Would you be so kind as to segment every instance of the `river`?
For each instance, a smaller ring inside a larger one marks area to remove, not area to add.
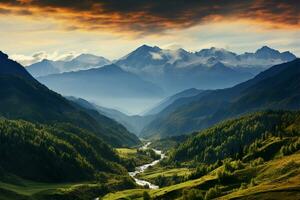
[[[148,168],[151,166],[153,166],[159,163],[159,161],[163,159],[165,156],[166,155],[161,152],[163,151],[157,150],[152,148],[153,152],[154,150],[156,154],[160,155],[160,159],[156,160],[153,161],[153,162],[137,167],[136,168],[134,172],[129,172],[129,175],[134,179],[137,184],[141,186],[145,186],[148,185],[150,189],[157,189],[160,187],[158,186],[153,184],[147,181],[139,179],[136,178],[136,175],[143,172]],[[151,142],[146,143],[141,149],[148,149]]]

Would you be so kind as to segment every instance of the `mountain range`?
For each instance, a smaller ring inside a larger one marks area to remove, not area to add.
[[[36,80],[26,71],[24,67],[14,61],[10,60],[6,54],[0,52],[0,87],[1,91],[0,96],[0,115],[8,119],[21,119],[35,122],[48,124],[63,123],[69,123],[92,132],[100,138],[114,146],[131,146],[139,143],[139,139],[133,134],[127,131],[126,128],[113,120],[101,114],[94,110],[88,110],[66,99],[60,95],[50,90]]]
[[[290,61],[296,58],[296,56],[289,52],[285,52],[281,53],[278,51],[265,46],[259,49],[254,53],[246,53],[239,55],[224,49],[220,49],[213,47],[209,49],[205,49],[192,53],[183,49],[171,50],[165,50],[156,46],[152,47],[145,45],[143,45],[117,61],[116,64],[122,67],[123,69],[139,75],[144,78],[158,84],[167,91],[178,92],[182,90],[194,87],[200,89],[212,89],[229,87],[246,80],[252,77],[258,73],[274,65]]]
[[[200,130],[208,127],[222,120],[238,116],[247,113],[259,110],[272,109],[276,110],[281,109],[295,110],[300,108],[300,59],[297,59],[290,62],[274,66],[259,74],[254,78],[230,88],[224,89],[203,91],[198,95],[182,99],[179,99],[159,113],[157,117],[147,126],[143,129],[143,137],[155,137],[160,138],[182,134],[190,133],[196,130]]]
[[[137,109],[138,104],[134,100],[146,101],[146,102],[152,99],[159,99],[163,97],[164,93],[162,89],[154,83],[147,81],[132,73],[125,71],[115,64],[107,65],[100,68],[96,68],[74,72],[68,72],[41,77],[36,78],[41,82],[53,90],[67,96],[74,96],[86,99],[95,102],[99,105],[103,105],[106,107],[115,107],[127,109],[128,111]],[[142,103],[140,106],[145,108],[146,103]],[[144,108],[140,108],[141,111]]]
[[[296,58],[291,52],[280,52],[265,46],[259,49],[254,53],[237,54],[223,49],[218,49],[213,47],[209,49],[205,49],[195,52],[189,52],[183,49],[171,50],[165,50],[155,46],[154,47],[143,45],[138,48],[127,55],[117,60],[112,65],[107,59],[89,54],[82,54],[70,61],[56,61],[44,60],[25,68],[40,81],[55,91],[67,96],[75,96],[93,101],[105,107],[122,108],[129,112],[136,114],[144,113],[156,104],[163,99],[186,89],[195,88],[203,90],[225,88],[230,87],[247,80],[251,78],[258,73],[274,65],[290,61]]]
[[[44,76],[52,74],[56,74],[66,72],[75,71],[93,68],[102,67],[102,66],[110,64],[112,62],[107,59],[103,57],[90,54],[80,54],[80,55],[76,57],[69,61],[63,61],[61,60],[55,61],[44,59],[42,61],[38,62],[26,67],[30,74],[35,77]]]

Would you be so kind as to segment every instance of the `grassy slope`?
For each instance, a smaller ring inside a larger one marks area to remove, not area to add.
[[[127,165],[131,167],[127,168],[129,171],[134,171],[134,168],[145,164],[150,163],[156,159],[157,158],[152,157],[147,151],[141,151],[135,148],[117,148],[115,149],[120,158],[121,158],[131,164]]]
[[[125,148],[116,148],[116,150],[119,156],[123,158],[130,158],[135,156],[137,152],[137,149]]]
[[[257,199],[266,198],[272,196],[273,199],[287,199],[291,197],[290,199],[299,199],[300,191],[300,152],[289,156],[281,157],[265,163],[256,167],[248,167],[244,169],[236,171],[233,175],[239,182],[237,185],[221,186],[222,193],[223,193],[220,199]],[[172,199],[180,199],[182,191],[185,189],[196,188],[205,191],[217,184],[219,184],[217,179],[216,172],[220,169],[216,169],[209,174],[197,179],[188,181],[178,184],[162,188],[156,190],[138,189],[121,191],[104,196],[103,200],[111,200],[124,198],[125,199],[142,199],[143,192],[146,191],[150,194],[152,198],[157,199],[167,198]],[[250,177],[255,178],[256,186],[249,186],[245,189],[240,189],[240,183],[244,182]],[[292,167],[290,163],[294,163]]]
[[[190,174],[192,172],[187,168],[174,168],[170,169],[166,168],[154,167],[152,168],[150,168],[144,172],[138,175],[138,177],[145,180],[150,181],[161,175],[162,176],[168,177],[176,175],[179,176],[186,176]]]
[[[109,192],[114,191],[127,189],[136,187],[133,185],[127,183],[124,179],[119,176],[110,177],[112,178],[106,183],[95,182],[59,183],[48,183],[36,182],[23,179],[13,176],[8,177],[9,180],[0,181],[0,200],[80,200],[93,199],[99,195],[103,195]]]

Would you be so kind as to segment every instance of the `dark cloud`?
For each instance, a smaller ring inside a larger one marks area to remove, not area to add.
[[[207,1],[195,0],[100,0],[1,0],[0,2],[7,7],[1,9],[9,9],[10,6],[15,9],[19,8],[23,11],[18,14],[41,14],[45,13],[49,16],[58,16],[61,18],[71,20],[74,24],[68,25],[69,29],[73,29],[84,28],[89,30],[98,29],[113,28],[126,31],[130,30],[142,33],[150,33],[163,31],[172,28],[184,28],[207,22],[214,20],[228,20],[240,19],[253,20],[259,23],[264,23],[277,28],[293,27],[300,28],[300,1],[296,0],[251,0],[253,1],[237,0]]]

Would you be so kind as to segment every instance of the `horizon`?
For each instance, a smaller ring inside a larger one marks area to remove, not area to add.
[[[254,53],[258,50],[264,47],[279,51],[281,53],[288,52],[293,54],[298,58],[300,57],[295,53],[294,52],[289,50],[283,51],[280,50],[267,45],[263,45],[252,51],[237,52],[227,49],[213,46],[196,50],[191,51],[191,50],[180,47],[163,48],[156,45],[142,44],[127,52],[119,57],[111,59],[102,55],[103,54],[96,54],[92,52],[86,52],[88,51],[74,53],[74,51],[69,53],[61,54],[58,52],[37,52],[31,55],[26,55],[8,54],[9,58],[13,59],[21,64],[25,67],[40,62],[44,60],[57,61],[69,61],[76,58],[81,55],[91,55],[105,58],[112,62],[114,62],[121,59],[129,54],[134,51],[143,46],[147,46],[152,48],[154,47],[158,47],[162,49],[163,50],[168,50],[175,51],[180,49],[184,49],[186,51],[190,53],[195,53],[204,49],[212,49],[214,48],[218,50],[223,50],[234,53],[238,55],[241,55],[247,53]]]

